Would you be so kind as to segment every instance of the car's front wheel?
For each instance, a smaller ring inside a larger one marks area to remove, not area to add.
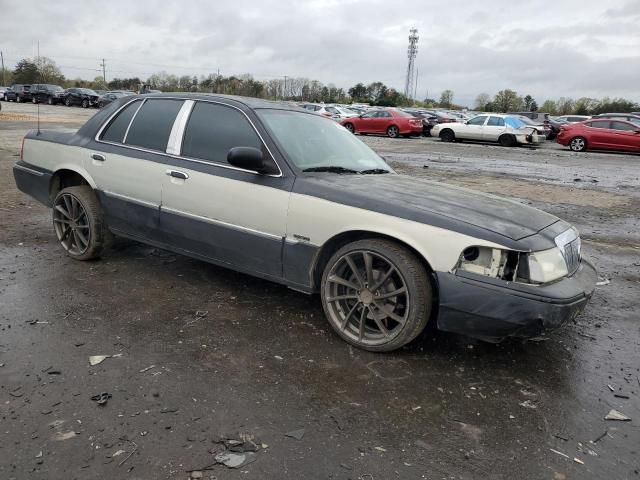
[[[82,108],[88,108],[89,106],[89,101],[87,99],[83,99],[81,104]]]
[[[64,101],[64,102],[67,107],[71,107],[72,105],[72,103],[70,97],[67,97]]]
[[[54,103],[52,97],[48,97],[47,102],[48,105],[53,105]]]
[[[439,136],[442,142],[453,142],[456,140],[455,133],[450,129],[443,129]]]
[[[367,239],[353,242],[338,250],[328,262],[322,277],[321,294],[324,311],[331,325],[339,336],[354,346],[371,351],[390,351],[400,348],[418,336],[426,327],[432,308],[432,288],[428,273],[419,258],[413,253],[392,241],[377,239]]]
[[[392,138],[396,138],[398,137],[400,133],[398,127],[394,125],[392,125],[388,127],[387,132],[388,137]]]
[[[352,133],[356,132],[355,131],[354,126],[352,123],[345,123],[344,126],[346,129]]]
[[[17,96],[16,97],[16,101],[17,103],[21,103],[22,101],[21,97],[19,95]]]
[[[58,193],[53,204],[53,222],[56,235],[62,246],[69,256],[77,260],[89,260],[98,257],[109,244],[112,238],[104,219],[104,213],[92,188],[88,185],[66,187]]]
[[[32,97],[32,102],[33,104],[37,104],[38,102],[36,97],[34,97],[36,96]]]
[[[569,146],[572,151],[577,152],[581,152],[585,151],[587,147],[587,143],[585,138],[581,137],[574,137],[570,142]]]

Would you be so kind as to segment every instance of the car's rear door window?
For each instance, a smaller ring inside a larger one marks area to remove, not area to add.
[[[488,122],[487,121],[487,126],[505,126],[505,121],[503,118],[494,116],[490,116]]]
[[[234,108],[210,102],[196,102],[186,126],[182,144],[182,155],[186,157],[211,161],[221,163],[227,163],[227,155],[230,149],[236,147],[247,147],[262,148],[262,142],[244,114]]]
[[[121,110],[116,117],[112,120],[103,133],[101,139],[102,140],[110,142],[122,143],[124,140],[124,136],[133,116],[140,105],[142,101],[134,101]]]
[[[638,128],[633,125],[628,123],[618,121],[614,121],[612,122],[611,123],[611,128],[615,130],[626,131],[634,131]]]
[[[592,128],[609,129],[610,127],[611,122],[609,121],[594,121],[592,122],[587,124],[588,126]]]
[[[183,104],[183,100],[161,99],[146,100],[135,116],[124,141],[126,145],[135,146],[158,151],[166,151],[170,133],[177,115]]]

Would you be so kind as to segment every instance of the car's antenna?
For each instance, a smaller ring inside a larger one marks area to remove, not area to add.
[[[40,58],[39,45],[39,39],[37,42],[37,66],[39,74],[40,81],[42,81],[42,67]],[[40,128],[40,105],[36,98],[35,100],[37,108],[37,133],[38,137],[41,133]],[[32,99],[34,98],[32,92]]]

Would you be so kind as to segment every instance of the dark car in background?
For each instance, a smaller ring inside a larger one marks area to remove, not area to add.
[[[97,107],[101,108],[115,100],[119,98],[125,97],[129,95],[122,92],[107,92],[99,97]]]
[[[91,106],[97,106],[98,104],[99,95],[93,90],[85,88],[70,88],[65,90],[62,96],[63,102],[66,106],[81,105],[83,108],[87,108]]]
[[[44,84],[32,84],[30,90],[31,99],[33,103],[46,103],[50,105],[54,105],[62,102],[62,96],[64,89],[58,85]]]
[[[568,146],[572,151],[579,152],[592,149],[615,150],[619,150],[631,152],[640,152],[640,125],[624,120],[600,118],[592,118],[591,120],[580,123],[568,124],[562,127],[556,141],[561,145]]]
[[[4,97],[5,101],[14,101],[18,103],[27,101],[31,101],[30,90],[31,85],[25,84],[14,84],[6,91]]]

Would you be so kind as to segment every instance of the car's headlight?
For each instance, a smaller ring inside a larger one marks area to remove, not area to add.
[[[547,250],[535,252],[528,254],[529,274],[529,278],[532,282],[539,283],[547,283],[558,279],[567,275],[568,273],[566,262],[559,248],[552,248]]]
[[[561,251],[557,248],[531,253],[476,246],[472,246],[465,249],[461,254],[455,269],[509,281],[540,284],[551,282],[567,275],[568,273],[567,265]]]

